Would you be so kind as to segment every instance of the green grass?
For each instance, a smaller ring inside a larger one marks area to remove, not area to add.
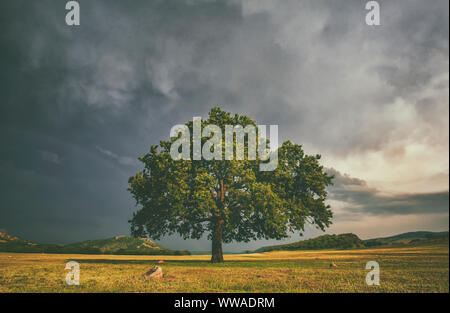
[[[138,256],[116,255],[79,255],[0,253],[0,292],[449,292],[449,262],[448,245],[437,245],[420,247],[376,249],[309,251],[283,251],[225,256],[226,263],[220,264],[212,264],[208,262],[209,256],[198,255],[186,256]],[[68,271],[64,269],[68,260],[77,260],[80,264],[80,286],[67,286],[64,281]],[[377,261],[380,265],[380,286],[366,286],[365,277],[368,272],[365,268],[366,261]],[[160,259],[166,262],[161,265],[165,277],[159,281],[146,280],[142,275]],[[331,262],[337,263],[337,268],[329,268]]]

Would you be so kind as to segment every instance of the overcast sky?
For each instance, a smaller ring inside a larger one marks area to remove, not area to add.
[[[247,114],[261,124],[279,124],[279,142],[287,139],[303,145],[306,153],[322,153],[323,163],[336,178],[328,201],[335,215],[334,224],[326,233],[352,232],[366,238],[419,230],[443,231],[449,228],[449,0],[381,0],[381,26],[368,26],[365,22],[365,0],[264,1],[156,1],[80,0],[81,26],[70,27],[65,24],[65,1],[37,1],[9,0],[0,2],[0,228],[28,240],[65,243],[129,233],[128,220],[136,209],[127,188],[127,179],[142,168],[136,158],[146,153],[151,145],[168,138],[171,127],[198,116],[206,116],[211,107],[219,106],[231,112]],[[165,247],[209,251],[210,242],[172,238],[160,240]],[[225,251],[241,251],[277,242],[258,241],[245,244],[226,244]],[[320,232],[307,228],[306,237],[317,236]],[[294,234],[290,241],[300,239]]]

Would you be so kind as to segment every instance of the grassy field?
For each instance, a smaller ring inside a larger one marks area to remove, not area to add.
[[[197,255],[189,256],[144,256],[37,254],[0,253],[0,292],[449,292],[449,247],[446,245],[406,248],[372,249],[340,251],[282,251],[252,254],[226,255],[224,264],[212,264],[208,262],[210,256]],[[66,286],[65,279],[68,272],[65,268],[65,263],[73,259],[80,263],[80,286]],[[366,262],[374,260],[380,264],[380,286],[367,286],[365,282],[366,274],[370,271],[365,269]],[[146,280],[142,275],[159,260],[164,260],[163,268],[164,278],[158,281]],[[338,266],[329,268],[332,261]]]

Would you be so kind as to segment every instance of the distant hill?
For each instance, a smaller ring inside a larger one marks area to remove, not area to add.
[[[419,231],[415,232],[410,232],[388,237],[370,239],[363,241],[367,247],[384,246],[415,245],[427,244],[448,243],[449,237],[449,232],[436,232]]]
[[[310,239],[288,244],[263,247],[256,250],[253,252],[262,252],[286,250],[309,250],[332,249],[350,249],[361,248],[398,246],[414,246],[438,244],[449,244],[449,232],[433,232],[419,231],[417,232],[410,232],[388,237],[362,240],[356,235],[351,233],[336,235],[324,235]]]
[[[63,247],[63,251],[70,253],[75,253],[71,251],[86,251],[90,254],[96,253],[105,254],[121,254],[144,255],[186,255],[191,254],[187,251],[179,250],[170,250],[158,244],[147,238],[138,238],[127,236],[117,236],[112,238],[101,240],[90,240],[72,244],[66,245]]]
[[[285,250],[308,250],[331,249],[344,249],[361,248],[365,247],[364,243],[359,237],[351,233],[346,234],[334,235],[323,235],[312,239],[304,240],[293,243],[281,245],[262,247],[254,252],[263,252]]]
[[[40,253],[84,254],[110,254],[149,255],[186,255],[191,254],[187,251],[181,250],[170,250],[158,244],[147,238],[136,238],[128,236],[118,236],[102,240],[90,240],[66,245],[50,244],[44,244],[31,242],[0,232],[0,252],[17,252]]]
[[[36,243],[24,240],[14,236],[9,235],[3,232],[0,232],[0,252],[27,252],[31,253],[36,252],[44,252],[48,251],[55,250],[62,248],[62,245],[52,244],[44,244]]]

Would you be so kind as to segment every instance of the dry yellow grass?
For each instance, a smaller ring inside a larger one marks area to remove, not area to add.
[[[448,245],[423,247],[355,250],[339,251],[282,251],[252,254],[226,255],[224,264],[209,264],[209,255],[179,256],[144,256],[33,254],[0,253],[0,292],[449,292],[449,262]],[[64,266],[70,259],[79,262],[81,278],[79,286],[68,286],[65,282],[66,271]],[[371,260],[379,262],[381,271],[380,286],[366,286],[365,277],[368,272],[364,265]],[[163,260],[164,279],[160,281],[148,281],[142,275],[159,260]],[[329,268],[331,262],[337,263],[337,268]]]

